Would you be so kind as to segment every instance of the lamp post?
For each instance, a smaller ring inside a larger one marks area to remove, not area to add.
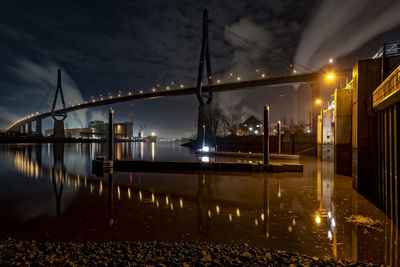
[[[204,149],[205,145],[205,124],[203,124],[203,146],[202,146]]]

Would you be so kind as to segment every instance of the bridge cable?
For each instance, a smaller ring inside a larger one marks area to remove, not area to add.
[[[213,21],[210,20],[211,24],[230,34],[247,43],[249,46],[272,55],[286,62],[291,65],[293,63],[304,70],[312,72],[312,70],[308,67],[299,63],[292,61],[290,61],[284,57],[278,54],[272,50],[265,47],[257,43],[230,30],[225,27],[218,24]]]

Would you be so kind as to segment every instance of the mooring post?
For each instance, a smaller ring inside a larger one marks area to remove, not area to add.
[[[268,165],[269,161],[269,106],[267,105],[265,105],[264,110],[264,149],[264,165]]]
[[[282,122],[278,121],[277,125],[277,129],[278,145],[278,154],[281,154],[281,123]]]
[[[108,139],[108,160],[113,161],[114,159],[114,111],[111,107],[109,110],[109,120]]]

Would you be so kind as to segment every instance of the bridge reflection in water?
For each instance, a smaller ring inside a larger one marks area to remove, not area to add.
[[[39,239],[98,240],[167,240],[178,241],[199,240],[221,242],[247,243],[251,245],[299,252],[314,256],[358,260],[398,265],[398,232],[385,215],[352,189],[351,178],[334,174],[332,162],[304,158],[304,174],[280,173],[212,173],[188,174],[120,173],[104,177],[96,177],[90,174],[90,159],[104,152],[102,145],[77,144],[66,144],[61,146],[43,145],[11,145],[1,146],[2,168],[8,168],[9,175],[2,178],[5,182],[1,190],[13,190],[14,200],[8,207],[1,207],[4,216],[0,233]],[[121,158],[142,156],[143,158],[182,157],[194,158],[195,156],[176,144],[168,143],[158,143],[152,146],[146,143],[141,145],[121,144]],[[37,196],[44,197],[49,205],[42,205]],[[25,213],[40,210],[28,218]],[[181,149],[176,154],[172,151]]]

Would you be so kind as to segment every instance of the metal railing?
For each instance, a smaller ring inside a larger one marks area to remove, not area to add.
[[[388,77],[385,81],[381,83],[377,89],[373,92],[373,107],[375,108],[382,103],[387,100],[393,95],[397,92],[400,91],[400,66],[398,66]]]

